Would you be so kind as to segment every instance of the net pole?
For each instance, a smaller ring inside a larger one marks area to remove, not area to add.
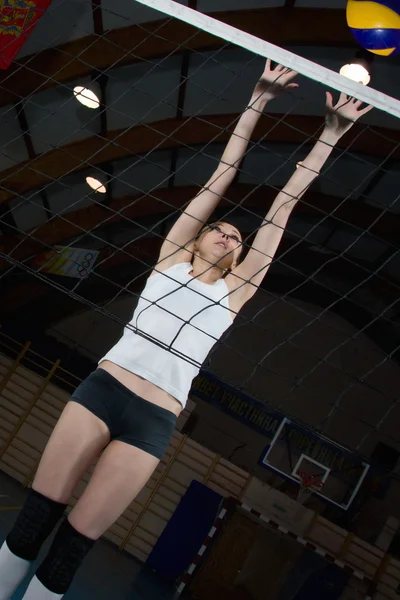
[[[349,96],[354,97],[383,111],[395,117],[400,117],[400,101],[374,89],[353,81],[342,75],[259,38],[209,16],[171,0],[132,0],[175,18],[261,56],[268,58],[309,78],[325,85],[340,92],[344,92]]]

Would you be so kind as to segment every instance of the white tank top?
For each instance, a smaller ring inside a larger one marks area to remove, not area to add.
[[[193,378],[197,375],[211,348],[232,323],[233,315],[229,309],[229,290],[223,278],[212,284],[207,284],[189,275],[192,268],[191,263],[179,263],[163,272],[158,273],[149,277],[130,322],[119,341],[101,360],[108,360],[156,385],[170,394],[185,406]]]

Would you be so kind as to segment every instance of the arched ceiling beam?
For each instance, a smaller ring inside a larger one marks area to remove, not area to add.
[[[141,124],[127,129],[108,132],[107,137],[93,136],[55,149],[0,172],[1,187],[0,194],[0,204],[18,196],[24,196],[39,188],[47,186],[71,173],[81,170],[135,155],[140,155],[156,150],[163,150],[212,143],[224,143],[228,140],[232,130],[232,125],[240,116],[236,114],[206,116],[201,118],[189,117],[185,119],[168,119],[148,124]],[[255,142],[263,140],[269,143],[277,142],[285,144],[303,144],[321,129],[322,118],[314,116],[267,114],[260,121],[251,140]],[[400,159],[400,130],[391,130],[384,128],[367,129],[363,123],[356,123],[352,129],[353,143],[348,135],[338,143],[338,148],[366,154],[384,159],[391,154],[391,159]]]
[[[85,232],[93,231],[93,235],[101,237],[99,230],[114,224],[125,224],[129,226],[129,220],[136,221],[152,215],[160,219],[176,213],[199,191],[196,186],[183,186],[174,188],[164,188],[155,190],[151,196],[138,195],[116,199],[108,206],[98,204],[66,214],[62,217],[56,217],[29,232],[2,236],[0,243],[0,251],[6,255],[11,255],[15,260],[22,261],[33,255],[56,245],[64,245],[81,236],[85,237],[85,245],[90,246],[90,233],[85,236]],[[397,243],[398,232],[400,228],[400,215],[388,212],[384,213],[381,209],[367,204],[354,206],[354,201],[343,202],[341,198],[320,193],[311,189],[295,209],[295,218],[314,219],[321,219],[326,215],[331,215],[336,227],[356,227],[361,233],[369,228],[371,234],[379,237],[387,242]],[[236,183],[231,186],[221,203],[221,207],[228,209],[238,206],[243,202],[243,208],[260,215],[267,211],[277,192],[270,187]],[[0,261],[0,272],[9,267],[8,262]]]
[[[8,71],[1,74],[0,81],[0,105],[3,106],[27,97],[31,94],[90,75],[95,70],[105,70],[130,64],[143,60],[151,60],[167,55],[180,45],[184,48],[198,51],[218,49],[225,45],[224,41],[201,31],[194,35],[195,29],[185,23],[175,20],[168,19],[107,31],[103,36],[90,35],[62,45],[48,49],[34,56],[28,56],[14,64]],[[354,47],[355,45],[345,21],[342,10],[311,8],[300,8],[291,11],[284,7],[250,10],[226,11],[213,13],[215,18],[270,42],[283,46],[302,45],[333,47]]]

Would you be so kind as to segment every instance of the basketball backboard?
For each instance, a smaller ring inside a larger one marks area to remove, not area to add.
[[[345,510],[349,509],[369,470],[370,465],[354,454],[321,435],[308,432],[285,417],[277,429],[275,434],[260,460],[261,465],[300,485],[301,479],[300,473],[306,472],[319,478],[323,484],[323,488],[312,492],[331,503]]]

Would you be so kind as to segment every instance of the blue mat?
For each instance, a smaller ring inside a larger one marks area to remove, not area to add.
[[[222,496],[197,481],[193,481],[186,492],[149,556],[146,564],[157,571],[168,579],[175,579],[184,572],[196,555],[203,541],[207,535],[213,523],[222,500]]]

